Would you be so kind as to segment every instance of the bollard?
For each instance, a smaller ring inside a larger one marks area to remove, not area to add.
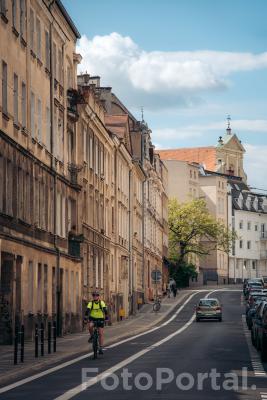
[[[14,346],[14,365],[18,364],[17,363],[18,349],[18,332],[19,334],[18,326],[15,326],[15,331]]]
[[[39,335],[38,330],[38,326],[39,325],[35,324],[35,355],[36,359],[38,356],[38,337]]]
[[[48,322],[48,354],[51,354],[51,322]]]
[[[21,325],[20,338],[21,347],[20,350],[21,350],[20,353],[20,360],[22,364],[24,361],[24,325]]]
[[[56,352],[56,333],[57,335],[56,328],[56,321],[53,321],[53,351]]]
[[[40,333],[41,345],[41,356],[44,356],[44,323],[41,323]]]

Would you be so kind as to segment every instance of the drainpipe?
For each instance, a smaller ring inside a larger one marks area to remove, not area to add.
[[[61,308],[60,275],[60,251],[57,244],[57,234],[56,230],[57,214],[57,174],[55,168],[55,163],[54,134],[53,136],[54,130],[54,82],[53,59],[53,26],[54,19],[53,15],[51,11],[51,7],[55,1],[53,0],[48,7],[51,15],[53,19],[53,21],[50,25],[49,33],[50,35],[50,71],[51,75],[50,80],[50,103],[51,125],[50,131],[51,151],[51,168],[53,172],[54,180],[53,184],[54,188],[54,211],[53,215],[54,229],[54,246],[56,253],[56,311],[57,333],[58,337],[61,333],[61,320],[60,316],[61,312]]]
[[[129,297],[130,301],[129,302],[131,314],[135,313],[134,312],[134,300],[133,281],[133,264],[132,243],[133,234],[132,229],[132,189],[131,191],[132,187],[131,188],[132,182],[132,171],[130,168],[129,173],[129,230],[128,234],[129,242]]]
[[[145,209],[146,211],[145,202],[145,192],[146,176],[145,174],[145,179],[142,183],[142,214],[143,212],[142,219],[142,263],[143,273],[142,286],[143,290],[144,300],[145,302]],[[141,163],[143,170],[144,168],[144,133],[142,128],[141,133]]]

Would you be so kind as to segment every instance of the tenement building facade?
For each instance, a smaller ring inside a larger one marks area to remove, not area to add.
[[[82,230],[78,217],[78,205],[81,187],[77,178],[77,158],[79,154],[76,144],[76,128],[77,114],[72,105],[72,99],[76,92],[76,68],[80,58],[75,53],[75,44],[80,35],[60,1],[15,1],[7,0],[1,2],[0,35],[0,65],[1,77],[0,106],[0,244],[1,263],[0,310],[0,343],[10,343],[15,323],[24,323],[26,336],[32,337],[35,322],[56,320],[58,333],[79,329],[81,318],[81,260],[79,248]]]

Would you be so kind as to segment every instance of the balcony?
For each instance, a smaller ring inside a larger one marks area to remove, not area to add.
[[[76,185],[78,185],[78,174],[83,168],[82,166],[72,163],[68,163],[69,177],[71,184]]]
[[[83,95],[82,97],[81,93],[74,89],[69,89],[67,92],[67,104],[68,102],[67,109],[68,116],[73,122],[77,122],[79,116],[77,108],[78,103],[79,104],[83,104],[84,102]]]
[[[267,240],[267,232],[261,232],[260,235],[260,239],[263,240]]]
[[[69,255],[80,258],[80,244],[84,241],[84,237],[83,234],[77,235],[76,235],[71,232],[69,232],[68,239],[68,251]]]

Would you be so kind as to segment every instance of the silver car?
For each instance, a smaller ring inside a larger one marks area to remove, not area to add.
[[[196,308],[196,322],[198,322],[202,319],[216,319],[221,322],[222,320],[222,308],[220,304],[218,299],[214,298],[202,298],[204,299],[200,299],[198,304]]]

